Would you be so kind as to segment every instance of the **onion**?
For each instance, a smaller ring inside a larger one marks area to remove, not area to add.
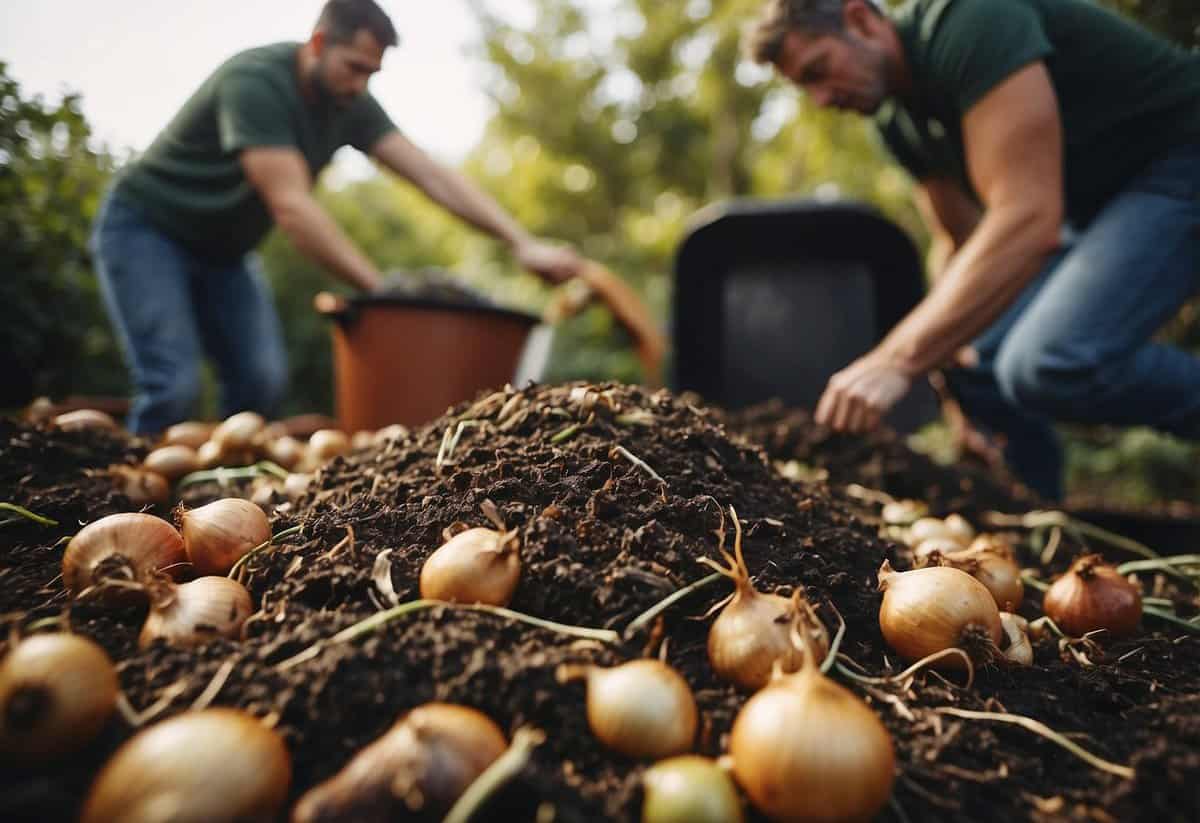
[[[65,431],[74,431],[97,430],[116,431],[119,427],[117,423],[109,414],[93,409],[81,409],[57,415],[52,421],[54,425]]]
[[[211,423],[188,421],[173,425],[167,429],[163,436],[162,446],[183,445],[197,450],[208,440],[217,426]]]
[[[851,692],[822,675],[809,651],[798,674],[781,675],[749,699],[739,712],[731,729],[730,748],[734,775],[755,806],[774,821],[871,821],[890,798],[895,772],[892,739],[875,713]]]
[[[114,580],[141,584],[161,572],[176,576],[178,568],[187,562],[183,540],[178,531],[166,520],[143,513],[119,513],[104,517],[86,526],[69,541],[63,556],[62,569],[64,584],[74,597],[86,589]],[[111,603],[128,602],[128,593],[119,589],[98,592],[104,600]]]
[[[336,429],[322,429],[313,433],[308,441],[306,459],[311,466],[316,467],[339,455],[343,454],[350,450],[350,440],[344,432]]]
[[[969,544],[976,538],[976,532],[974,528],[967,519],[956,513],[953,513],[946,516],[943,520],[944,527],[961,543],[965,545]]]
[[[559,667],[556,678],[563,683],[578,679],[587,679],[587,717],[592,732],[606,747],[631,757],[657,759],[690,751],[694,741],[698,717],[697,707],[688,684],[673,668],[657,660],[641,659],[610,668],[587,665],[564,665]]]
[[[108,473],[113,479],[118,491],[123,494],[137,507],[168,503],[170,499],[170,485],[166,478],[157,472],[126,465],[117,464],[109,467]]]
[[[150,452],[143,462],[143,468],[150,471],[155,472],[170,481],[176,480],[183,476],[199,469],[199,461],[195,449],[189,446],[177,444],[164,446]]]
[[[1141,597],[1137,587],[1120,575],[1113,566],[1105,564],[1102,557],[1093,554],[1078,558],[1066,573],[1051,586],[1044,596],[1043,609],[1061,630],[1071,636],[1078,637],[1104,628],[1115,638],[1130,636],[1136,631],[1142,614]]]
[[[224,460],[225,456],[225,451],[219,442],[209,440],[201,445],[197,450],[197,460],[200,468],[205,469],[211,469],[220,466]]]
[[[182,535],[188,557],[197,573],[203,575],[222,575],[228,573],[237,560],[254,548],[271,539],[271,529],[265,512],[251,501],[237,498],[224,498],[195,509],[183,511],[180,517]]]
[[[409,436],[409,430],[404,426],[400,424],[391,424],[375,432],[373,436],[372,444],[376,446],[382,446],[392,440],[403,440]]]
[[[664,760],[647,769],[642,778],[644,796],[641,823],[742,823],[744,817],[736,789],[727,772],[710,759],[692,755],[685,755]]]
[[[913,500],[898,500],[886,503],[881,509],[881,518],[887,525],[908,526],[928,514],[928,507],[924,502]]]
[[[473,708],[445,703],[429,703],[412,710],[381,737],[359,752],[337,775],[303,794],[292,813],[292,823],[331,823],[335,821],[386,821],[408,819],[411,813],[421,813],[421,819],[441,819],[470,784],[507,749],[503,731],[489,718]]]
[[[797,670],[802,662],[803,650],[795,646],[790,639],[791,626],[798,618],[816,627],[815,645],[822,656],[828,652],[828,637],[819,621],[808,620],[812,608],[797,590],[792,600],[775,594],[762,594],[753,587],[744,559],[742,547],[742,529],[735,510],[729,507],[735,528],[735,551],[733,557],[721,546],[720,551],[727,565],[722,566],[707,558],[700,560],[734,581],[735,590],[710,629],[707,645],[709,659],[717,675],[748,690],[761,689],[770,679],[775,662],[779,661],[786,673]]]
[[[353,434],[350,440],[350,447],[356,451],[362,450],[371,447],[374,442],[375,433],[370,430],[359,430]]]
[[[245,411],[231,416],[218,425],[212,433],[210,440],[218,444],[226,453],[251,448],[257,435],[265,427],[266,423],[263,417],[255,412]]]
[[[481,527],[467,529],[451,537],[425,561],[420,574],[420,591],[422,598],[465,603],[480,603],[505,607],[511,600],[519,579],[521,568],[517,530],[507,531],[494,504],[488,499],[483,505],[484,514],[497,526],[495,530]]]
[[[981,544],[977,542],[974,548],[942,555],[937,560],[941,565],[956,568],[969,574],[983,584],[992,595],[998,608],[1007,611],[1014,611],[1022,603],[1024,590],[1019,567],[1010,553],[992,544]]]
[[[177,586],[170,582],[149,584],[151,607],[139,637],[139,647],[145,649],[159,638],[174,646],[193,646],[207,642],[215,637],[239,638],[244,623],[253,610],[250,594],[242,584],[224,576],[205,576]]]
[[[290,436],[283,436],[268,442],[265,448],[265,453],[267,457],[278,465],[290,471],[296,467],[304,458],[305,448],[303,444],[295,438]]]
[[[1033,651],[1031,642],[1028,635],[1028,622],[1018,615],[1007,612],[1000,612],[1000,618],[1005,637],[1004,657],[1010,661],[1023,666],[1033,665]]]
[[[186,712],[141,731],[118,749],[93,783],[83,809],[81,823],[163,823],[227,823],[275,820],[286,799],[291,777],[290,757],[281,737],[252,716],[237,710],[219,708]]]
[[[901,573],[895,572],[885,559],[879,573],[879,584],[884,593],[879,618],[881,630],[887,643],[904,657],[914,661],[946,649],[960,647],[974,658],[986,657],[1001,642],[1002,632],[997,606],[990,592],[978,581],[966,573],[951,567],[929,567]],[[949,655],[936,664],[949,668],[963,668],[966,664],[959,656]]]
[[[314,477],[310,474],[290,473],[284,481],[283,488],[284,495],[289,499],[294,500],[306,493]]]
[[[944,520],[933,517],[921,517],[909,527],[908,538],[908,544],[913,547],[917,547],[924,541],[933,538],[943,538],[951,540],[959,544],[960,548],[965,548],[971,538],[963,539],[961,531],[957,531],[946,524]]]
[[[6,760],[29,760],[40,762],[78,750],[91,741],[103,727],[115,708],[119,683],[114,666],[104,651],[92,641],[74,634],[57,633],[31,636],[19,643],[0,663],[0,757]]]

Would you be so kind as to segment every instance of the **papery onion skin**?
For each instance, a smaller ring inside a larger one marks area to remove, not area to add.
[[[521,566],[517,541],[514,532],[502,533],[492,529],[478,527],[465,530],[452,537],[432,554],[422,566],[419,583],[422,598],[463,603],[480,603],[497,606],[507,606],[511,600],[519,581]]]
[[[729,737],[734,776],[758,809],[775,821],[871,821],[888,801],[896,773],[892,739],[875,713],[851,692],[820,674],[816,666],[807,664],[798,674],[781,676],[749,699],[736,718]]]
[[[587,679],[587,714],[589,725],[595,735],[605,746],[629,757],[659,759],[688,752],[693,746],[698,722],[698,713],[693,695],[686,681],[670,666],[654,659],[641,659],[610,668],[590,666],[578,670],[568,667],[560,670],[559,680],[573,679],[581,674]]]
[[[971,653],[978,642],[989,640],[993,648],[998,647],[1002,634],[999,612],[993,597],[986,587],[965,572],[949,567],[930,567],[897,573],[885,562],[880,572],[880,586],[885,591],[879,617],[881,630],[888,644],[908,660],[916,661],[936,652],[962,646]],[[947,668],[963,668],[966,664],[958,655],[949,655],[935,665]]]
[[[236,638],[240,636],[243,625],[253,610],[250,594],[240,583],[227,577],[217,576],[205,576],[180,585],[168,584],[151,585],[151,608],[139,636],[139,648],[145,649],[156,640],[162,639],[172,646],[183,647],[199,645],[217,637]]]
[[[73,596],[100,582],[108,558],[122,558],[133,578],[130,582],[143,582],[160,572],[176,576],[187,562],[183,540],[178,531],[168,522],[152,515],[140,513],[119,513],[104,517],[87,525],[69,541],[63,556],[63,582]],[[107,593],[100,593],[100,600],[113,603],[130,601],[128,591],[113,590]]]
[[[237,823],[275,820],[285,802],[291,778],[290,756],[280,736],[250,715],[240,711],[220,708],[186,712],[147,728],[122,745],[104,767],[90,789],[81,818],[82,823]]]
[[[644,792],[641,823],[742,823],[744,816],[740,800],[735,787],[727,772],[711,759],[694,755],[682,755],[658,762],[644,772],[642,779]]]
[[[107,654],[94,642],[72,633],[36,634],[21,641],[0,662],[0,760],[45,762],[80,749],[97,735],[114,711],[118,689],[117,673]]]
[[[471,707],[442,703],[431,703],[415,708],[359,753],[335,776],[304,793],[293,810],[291,823],[335,823],[349,819],[359,823],[383,823],[417,816],[421,819],[440,819],[475,779],[507,749],[503,732],[489,717]]]
[[[980,547],[947,554],[941,556],[941,565],[950,566],[966,572],[983,584],[992,595],[999,609],[1006,611],[1013,611],[1019,607],[1023,599],[1024,589],[1020,569],[1012,557],[990,548]]]
[[[235,498],[225,498],[180,514],[181,530],[188,557],[196,573],[202,575],[225,575],[242,556],[271,538],[270,524],[265,512],[251,501]]]
[[[1136,586],[1120,575],[1115,568],[1104,563],[1100,555],[1088,555],[1077,559],[1068,571],[1052,584],[1043,597],[1043,610],[1059,628],[1070,636],[1080,637],[1090,632],[1105,629],[1114,638],[1130,637],[1137,632],[1142,613],[1141,595]]]

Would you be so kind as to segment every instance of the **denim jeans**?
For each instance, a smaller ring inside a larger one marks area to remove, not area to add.
[[[105,304],[130,368],[136,391],[127,426],[134,433],[154,433],[193,415],[201,387],[201,360],[206,353],[214,363],[221,390],[221,414],[251,409],[267,415],[274,413],[286,389],[287,363],[280,323],[267,285],[253,257],[229,264],[215,264],[201,260],[150,224],[135,207],[109,194],[95,223],[91,243]]]
[[[1063,455],[1051,421],[1149,426],[1185,438],[1200,439],[1200,359],[1180,349],[1154,342],[1151,337],[1200,287],[1200,145],[1177,150],[1151,166],[1113,199],[1096,218],[1061,248],[1007,311],[973,343],[981,358],[978,368],[950,370],[946,377],[970,418],[1006,438],[1006,459],[1013,471],[1031,487],[1052,500],[1061,497]]]

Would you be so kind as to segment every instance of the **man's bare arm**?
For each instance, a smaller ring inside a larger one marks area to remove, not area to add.
[[[955,350],[987,327],[1017,296],[1039,270],[1046,256],[1058,245],[1063,216],[1062,163],[1062,131],[1055,93],[1043,63],[1035,63],[1015,73],[977,103],[964,117],[964,134],[969,173],[986,209],[980,222],[937,285],[921,304],[892,331],[880,346],[890,360],[912,375],[923,373],[948,360]]]
[[[277,225],[302,253],[346,282],[358,288],[369,291],[378,288],[381,282],[380,272],[363,253],[357,249],[336,223],[317,202],[311,192],[312,180],[303,157],[297,149],[284,147],[247,148],[241,153],[240,161],[248,179],[266,203]]]
[[[931,233],[931,245],[927,262],[935,282],[944,273],[953,257],[968,241],[982,217],[982,210],[957,182],[941,177],[921,180],[916,191],[916,202],[924,221]]]

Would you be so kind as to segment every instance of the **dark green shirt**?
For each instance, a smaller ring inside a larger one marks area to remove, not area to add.
[[[226,61],[202,84],[144,154],[125,169],[116,185],[116,194],[140,210],[156,227],[202,258],[219,261],[234,260],[253,249],[269,230],[273,221],[264,202],[247,179],[239,162],[240,151],[250,147],[287,146],[300,150],[314,179],[339,148],[348,144],[366,153],[383,136],[396,128],[372,95],[364,94],[346,107],[308,102],[302,97],[297,74],[297,43],[282,43],[243,51]]]
[[[876,115],[876,125],[893,155],[917,178],[950,177],[976,196],[967,176],[961,122],[972,106],[1010,75],[1035,61],[1044,61],[1057,96],[1064,136],[1064,180],[1067,217],[1077,226],[1086,225],[1134,176],[1175,147],[1200,142],[1200,59],[1087,0],[915,0],[891,13],[911,69],[914,87],[911,96],[886,102]]]

